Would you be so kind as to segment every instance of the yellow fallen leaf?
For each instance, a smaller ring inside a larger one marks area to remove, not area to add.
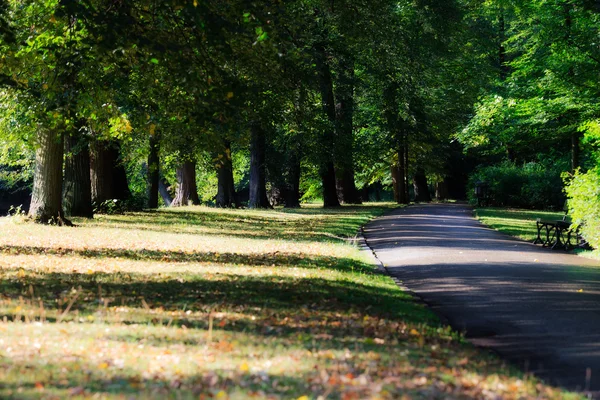
[[[415,329],[411,329],[410,334],[411,335],[415,336],[419,336],[421,334]]]
[[[98,369],[106,369],[108,368],[108,364],[106,362],[102,362],[104,363],[100,363],[98,366]]]
[[[222,390],[218,392],[215,397],[218,398],[223,398],[227,397],[227,393],[224,391]]]
[[[305,395],[298,397],[297,400],[309,400],[309,397]]]
[[[248,372],[249,370],[249,365],[245,362],[241,364],[239,368],[242,372]]]

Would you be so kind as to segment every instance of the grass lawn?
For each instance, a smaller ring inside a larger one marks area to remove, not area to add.
[[[301,210],[250,211],[246,210],[219,210],[200,207],[113,216],[99,216],[92,221],[76,220],[78,227],[66,228],[34,225],[15,218],[0,218],[0,399],[58,399],[69,398],[120,399],[236,399],[259,398],[287,399],[444,398],[578,398],[520,375],[486,352],[474,348],[439,322],[430,311],[396,287],[388,277],[379,275],[363,254],[348,241],[363,223],[387,210],[392,205],[370,205],[327,210],[311,206]]]
[[[537,236],[536,219],[541,218],[551,220],[560,220],[564,217],[564,212],[549,212],[533,210],[510,209],[502,208],[479,208],[475,210],[476,217],[483,223],[499,231],[522,239],[528,241],[533,242]],[[576,250],[577,253],[588,258],[600,259],[600,250],[590,251],[580,250]]]
[[[475,211],[477,218],[483,223],[499,231],[519,238],[528,241],[534,241],[537,236],[536,219],[541,218],[549,220],[562,220],[565,212],[549,212],[533,210],[510,209],[502,208],[477,208]]]

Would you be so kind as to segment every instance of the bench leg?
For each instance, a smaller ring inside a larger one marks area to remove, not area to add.
[[[544,243],[543,242],[543,247],[547,247],[551,245],[554,242],[556,234],[556,228],[547,224],[545,225],[546,229],[546,239]],[[551,233],[552,231],[552,235],[551,237]]]
[[[542,244],[544,243],[541,237],[541,231],[545,225],[546,224],[541,224],[540,222],[536,222],[537,230],[537,237],[534,241],[533,244]]]
[[[555,240],[551,248],[552,249],[554,250],[557,246],[560,247],[564,247],[563,241],[562,239],[563,231],[560,227],[556,226],[555,229]]]
[[[564,244],[564,246],[565,250],[569,251],[573,246],[571,242],[572,238],[572,231],[569,229],[567,232],[567,238]]]

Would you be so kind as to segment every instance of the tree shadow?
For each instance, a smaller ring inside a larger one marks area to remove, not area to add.
[[[228,237],[234,237],[319,242],[341,242],[356,235],[356,227],[365,223],[375,215],[381,214],[388,209],[384,207],[354,207],[346,206],[339,209],[329,210],[315,208],[288,210],[265,211],[259,215],[233,210],[228,213],[219,213],[201,208],[191,211],[187,210],[159,210],[130,214],[139,218],[129,218],[121,216],[106,216],[91,222],[83,221],[81,224],[102,227],[113,227],[165,233],[186,234],[194,233]],[[287,219],[288,214],[298,218]]]
[[[300,323],[290,328],[285,324],[275,323],[281,327],[277,334],[291,334],[298,331],[308,332],[311,328],[310,321],[315,323],[328,318],[335,318],[342,321],[346,315],[368,309],[370,314],[383,318],[414,323],[434,323],[432,316],[423,306],[414,303],[413,298],[394,288],[361,284],[354,281],[274,276],[221,275],[218,279],[208,279],[198,275],[154,281],[149,281],[147,276],[141,274],[105,273],[88,274],[42,273],[15,279],[3,279],[0,283],[0,291],[5,299],[29,298],[32,287],[35,293],[35,299],[43,301],[46,311],[58,308],[57,298],[68,298],[72,288],[78,288],[80,301],[75,302],[71,309],[81,315],[95,314],[99,307],[99,285],[102,299],[111,299],[113,304],[143,310],[147,307],[166,311],[197,310],[204,312],[215,310],[227,310],[246,313],[250,316],[264,314],[265,319],[273,313],[300,314],[304,320],[309,321],[306,326]],[[208,322],[205,315],[198,318],[186,317],[183,313],[175,322],[206,330]],[[248,327],[242,322],[233,330],[244,330]]]
[[[358,272],[369,275],[380,274],[372,266],[354,259],[341,257],[304,255],[300,253],[275,252],[271,253],[247,253],[193,252],[141,249],[137,250],[104,248],[96,249],[81,249],[48,247],[0,245],[0,255],[51,255],[60,257],[65,256],[72,256],[103,259],[108,258],[117,258],[135,261],[147,261],[177,263],[216,263],[229,266],[241,265],[246,266],[274,267],[322,268],[326,266],[331,270],[336,270],[348,272]]]

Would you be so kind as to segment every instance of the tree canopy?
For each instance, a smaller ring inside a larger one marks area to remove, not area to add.
[[[166,204],[179,205],[204,202],[222,207],[244,206],[266,208],[281,204],[295,208],[304,200],[320,198],[327,207],[358,203],[381,196],[381,189],[390,188],[398,202],[427,201],[434,192],[439,197],[465,197],[467,177],[476,165],[541,162],[564,166],[569,158],[571,174],[597,170],[598,90],[596,83],[600,54],[597,44],[599,13],[597,2],[582,0],[509,0],[467,1],[397,0],[347,1],[300,0],[277,2],[174,0],[170,2],[93,0],[9,0],[0,3],[0,134],[1,140],[0,177],[6,187],[29,181],[34,191],[29,214],[38,221],[68,223],[67,215],[92,216],[93,210],[106,212],[117,199],[125,207],[158,207],[159,192]]]

